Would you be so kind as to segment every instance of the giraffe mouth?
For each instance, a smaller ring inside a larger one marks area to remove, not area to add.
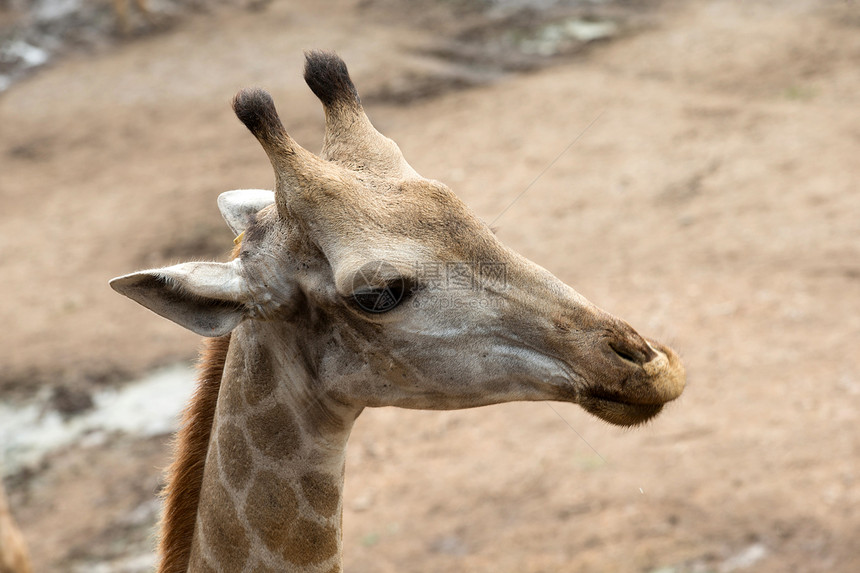
[[[642,424],[655,417],[663,408],[663,404],[640,404],[620,401],[614,398],[592,394],[580,398],[578,402],[583,409],[609,423],[620,426],[633,426]]]

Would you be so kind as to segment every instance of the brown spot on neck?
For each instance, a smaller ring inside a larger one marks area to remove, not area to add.
[[[300,478],[303,494],[312,508],[322,516],[327,518],[333,516],[339,507],[340,495],[340,486],[342,482],[343,476],[337,477],[319,472],[313,471],[305,474]]]
[[[324,562],[338,553],[339,537],[338,529],[331,525],[323,525],[311,520],[301,518],[288,531],[282,550],[283,557],[288,561],[297,565],[304,566]]]
[[[249,406],[256,406],[264,399],[272,395],[277,383],[274,372],[273,363],[269,352],[266,348],[259,346],[244,347],[244,369],[255,372],[254,380],[245,377],[242,381],[242,390],[244,398]]]
[[[252,461],[247,442],[241,429],[236,424],[228,422],[224,424],[218,423],[217,440],[221,463],[222,473],[230,487],[239,490],[243,489],[251,474]]]
[[[202,533],[203,544],[196,543],[195,553],[205,552],[205,556],[210,556],[223,571],[241,571],[249,559],[250,553],[250,541],[238,518],[238,509],[231,494],[218,479],[217,472],[207,473],[202,489],[202,494],[208,501],[199,507],[197,531]],[[217,467],[218,463],[216,450],[212,450],[209,456],[210,463]]]
[[[250,417],[247,422],[248,433],[251,441],[255,448],[266,456],[275,459],[284,459],[297,452],[301,445],[300,429],[296,423],[292,409],[282,404],[277,404],[259,414]]]
[[[250,525],[266,546],[273,551],[279,550],[284,543],[285,531],[298,517],[298,502],[295,493],[287,480],[271,471],[263,471],[257,475],[249,491],[244,509]]]

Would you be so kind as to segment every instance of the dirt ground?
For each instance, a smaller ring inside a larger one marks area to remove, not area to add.
[[[860,571],[860,104],[860,4],[848,1],[667,2],[630,7],[630,24],[614,39],[562,55],[540,70],[521,62],[493,68],[469,50],[483,41],[445,43],[441,30],[463,31],[463,21],[451,7],[402,12],[383,2],[342,2],[333,10],[308,0],[270,5],[261,12],[226,8],[184,20],[168,30],[63,59],[0,95],[0,222],[6,247],[0,261],[0,397],[26,401],[47,387],[86,392],[195,355],[197,337],[114,294],[107,279],[136,269],[189,259],[220,257],[232,244],[215,206],[216,194],[232,188],[271,187],[271,171],[263,152],[229,110],[229,100],[238,88],[257,84],[272,91],[287,128],[303,145],[319,150],[323,113],[300,77],[303,48],[334,48],[346,59],[376,127],[397,141],[419,173],[447,182],[481,216],[491,222],[577,137],[581,136],[495,224],[502,240],[562,278],[590,300],[682,352],[689,376],[686,393],[652,424],[631,431],[611,427],[569,404],[512,404],[459,412],[366,411],[357,422],[348,453],[345,513],[345,567],[349,572],[575,572]],[[137,557],[146,562],[167,440],[116,436],[101,445],[73,447],[4,480],[39,571],[132,571]]]

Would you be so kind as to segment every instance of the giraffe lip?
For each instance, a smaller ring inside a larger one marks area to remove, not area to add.
[[[611,398],[601,395],[590,394],[580,398],[578,402],[580,406],[588,412],[612,424],[622,426],[632,426],[641,424],[655,417],[663,409],[663,404],[645,404],[620,401],[615,398]]]

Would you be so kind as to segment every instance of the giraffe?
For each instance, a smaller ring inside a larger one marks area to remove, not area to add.
[[[11,513],[8,502],[2,482],[0,482],[0,573],[33,573],[29,558],[29,554],[23,537]]]
[[[169,476],[159,545],[160,573],[230,571],[338,572],[342,570],[342,497],[347,439],[363,408],[389,406],[418,409],[460,409],[518,400],[553,400],[573,402],[609,423],[627,426],[645,423],[681,394],[685,384],[684,367],[673,349],[639,335],[631,326],[594,305],[549,272],[503,245],[489,228],[444,184],[421,177],[405,160],[398,146],[371,125],[344,62],[332,52],[306,52],[304,80],[324,105],[325,141],[319,157],[301,147],[286,133],[269,94],[258,89],[240,91],[233,100],[234,112],[261,144],[275,171],[275,190],[235,190],[218,196],[219,209],[237,238],[230,262],[191,262],[124,275],[110,281],[114,290],[207,339],[202,356],[198,389],[185,414]]]

